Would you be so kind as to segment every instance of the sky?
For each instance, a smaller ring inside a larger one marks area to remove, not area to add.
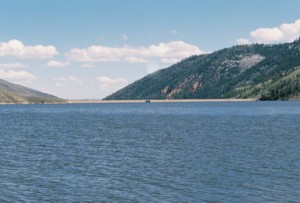
[[[241,44],[262,43],[269,44],[291,42],[300,37],[300,0],[251,0],[247,1],[235,0],[91,0],[0,0],[0,78],[15,83],[67,99],[101,99],[123,87],[153,72],[170,66],[189,56],[209,53],[223,48]]]

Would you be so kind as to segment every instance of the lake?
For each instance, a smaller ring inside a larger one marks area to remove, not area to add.
[[[113,202],[287,202],[296,202],[300,200],[300,102],[286,101],[284,102],[239,102],[185,103],[74,104],[40,105],[0,105],[0,202]]]

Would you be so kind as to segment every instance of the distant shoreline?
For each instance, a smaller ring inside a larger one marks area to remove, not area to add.
[[[131,103],[200,103],[209,102],[213,103],[222,102],[251,102],[260,101],[259,98],[238,99],[231,98],[233,99],[168,99],[154,100],[156,99],[151,100],[147,99],[143,100],[104,100],[98,99],[100,100],[94,99],[96,100],[90,99],[91,100],[86,99],[78,100],[65,100],[61,102],[56,102],[50,103],[52,102],[38,103],[31,103],[27,102],[21,103],[8,103],[0,102],[0,105],[26,105],[43,104],[47,105],[48,104],[110,104]],[[299,101],[300,99],[299,97],[290,99],[285,101]],[[275,101],[282,101],[280,100],[274,100]],[[269,100],[269,101],[273,101],[273,100]]]
[[[50,103],[52,102],[38,103],[32,103],[28,102],[18,103],[8,103],[0,102],[0,105],[24,105],[45,104],[105,104],[110,103],[108,104],[127,103],[185,103],[214,102],[251,102],[258,101],[258,99],[256,98],[252,98],[248,99],[174,99],[150,100],[149,99],[145,100],[96,100],[98,99],[92,100],[67,100],[60,102],[56,102]]]
[[[64,103],[71,104],[80,104],[107,103],[144,103],[147,101],[149,101],[151,103],[179,103],[190,102],[188,103],[197,102],[251,102],[258,101],[258,99],[256,98],[251,98],[247,99],[172,99],[166,100],[168,99],[156,100],[112,100],[69,100],[66,102]]]

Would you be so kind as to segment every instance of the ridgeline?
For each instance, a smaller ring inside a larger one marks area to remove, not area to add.
[[[39,104],[46,103],[59,103],[64,102],[64,100],[54,96],[28,88],[23,86],[11,83],[4,80],[0,79],[0,103],[3,104],[36,104],[41,103]]]
[[[150,74],[105,98],[105,100],[128,100],[151,99],[215,99],[236,98],[240,99],[247,98],[256,98],[262,100],[284,100],[298,97],[300,92],[300,38],[294,42],[274,45],[255,44],[249,45],[240,45],[224,49],[208,54],[190,57],[169,67]]]

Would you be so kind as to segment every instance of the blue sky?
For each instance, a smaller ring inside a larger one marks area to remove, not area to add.
[[[89,98],[100,99],[122,87],[156,70],[167,67],[186,57],[196,54],[202,54],[238,44],[257,43],[276,43],[289,42],[300,36],[300,16],[299,12],[300,0],[253,0],[249,1],[233,0],[111,0],[10,0],[0,0],[0,78],[59,96],[63,98],[80,99]]]

